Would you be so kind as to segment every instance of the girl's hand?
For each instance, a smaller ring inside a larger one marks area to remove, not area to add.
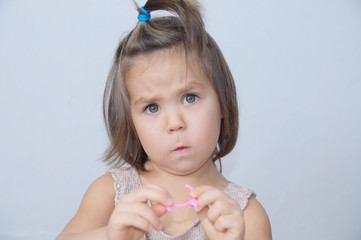
[[[172,199],[169,193],[164,189],[155,185],[149,185],[143,187],[128,194],[123,197],[115,208],[109,220],[107,232],[107,238],[110,240],[129,239],[140,239],[146,232],[150,232],[153,228],[160,231],[163,227],[160,221],[159,217],[167,212],[166,207],[167,206],[172,204]],[[148,200],[154,204],[151,208],[147,204]]]
[[[245,230],[243,212],[240,208],[237,202],[230,197],[224,192],[209,186],[202,186],[194,189],[189,195],[193,198],[197,198],[198,202],[198,206],[195,210],[199,215],[201,223],[207,235],[210,240],[243,240]]]

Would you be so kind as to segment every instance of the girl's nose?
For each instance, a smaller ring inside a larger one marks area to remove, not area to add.
[[[182,114],[180,111],[177,111],[170,113],[167,118],[168,122],[168,132],[172,133],[173,132],[180,131],[185,129],[185,122]]]

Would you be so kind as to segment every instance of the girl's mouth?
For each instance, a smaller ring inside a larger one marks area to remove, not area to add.
[[[175,153],[178,154],[183,154],[187,152],[189,148],[190,147],[181,146],[179,147],[178,147],[172,151]]]

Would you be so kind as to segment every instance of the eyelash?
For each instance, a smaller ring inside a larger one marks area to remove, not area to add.
[[[200,98],[197,95],[193,94],[187,94],[183,97],[182,102],[184,104],[191,104],[197,101]],[[154,114],[160,110],[160,107],[156,104],[152,103],[152,104],[147,105],[144,110],[144,112],[146,112],[150,114]],[[192,97],[195,99],[191,102],[188,102],[187,99],[187,97]],[[151,111],[150,108],[152,107],[155,106],[157,107],[156,111]]]
[[[152,103],[154,104],[150,104],[145,107],[144,111],[150,114],[153,114],[159,111],[160,107],[156,104]],[[157,111],[156,112],[152,112],[150,111],[150,107],[153,107],[151,106],[156,106],[157,107]]]
[[[189,104],[193,103],[198,100],[199,97],[197,95],[193,94],[186,94],[183,98],[182,102],[185,103]],[[188,99],[186,98],[190,96],[195,98],[194,99],[192,102],[189,102],[185,99]],[[186,101],[188,102],[185,102]]]

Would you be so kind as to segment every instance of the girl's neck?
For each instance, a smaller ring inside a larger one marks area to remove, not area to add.
[[[191,174],[182,176],[172,174],[157,167],[150,161],[148,161],[145,166],[148,171],[138,171],[142,185],[155,184],[160,186],[168,190],[173,197],[175,201],[183,201],[188,199],[188,194],[189,190],[184,187],[185,184],[188,184],[194,187],[205,185],[212,186],[221,190],[224,190],[228,184],[228,182],[218,170],[212,161],[207,162],[204,166],[195,172]]]

